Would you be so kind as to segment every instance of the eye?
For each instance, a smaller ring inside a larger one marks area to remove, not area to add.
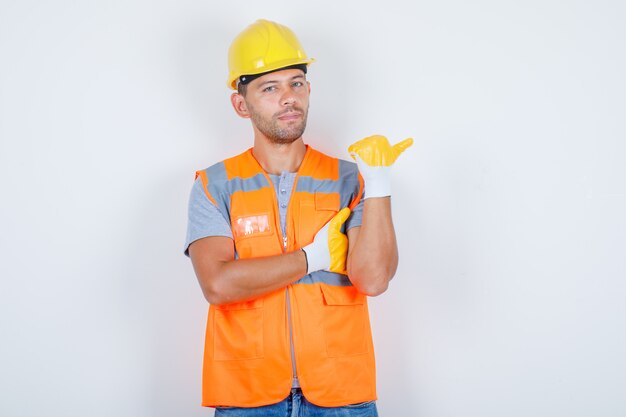
[[[300,81],[297,81],[292,84],[293,87],[301,87],[305,84],[304,83]]]
[[[261,91],[266,92],[271,92],[276,90],[276,87],[274,86],[269,86],[265,88]]]

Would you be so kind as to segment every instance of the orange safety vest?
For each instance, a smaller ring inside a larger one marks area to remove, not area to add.
[[[203,371],[202,406],[256,407],[280,402],[290,394],[295,371],[306,400],[319,406],[330,407],[342,406],[376,399],[374,355],[366,296],[358,292],[345,275],[317,270],[286,287],[250,301],[210,306],[207,321]],[[231,224],[237,258],[242,259],[274,255],[297,250],[312,242],[317,231],[343,207],[355,207],[361,199],[363,184],[355,164],[327,156],[307,146],[306,154],[298,171],[287,210],[286,236],[282,236],[277,198],[271,181],[249,150],[197,173],[202,180],[207,196]]]

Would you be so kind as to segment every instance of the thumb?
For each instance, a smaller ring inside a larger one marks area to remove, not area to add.
[[[328,238],[328,247],[330,255],[330,263],[328,271],[346,274],[346,260],[348,245],[348,238],[340,230],[341,226],[350,215],[350,209],[346,207],[339,212],[329,223]]]
[[[329,236],[335,233],[340,233],[341,226],[342,226],[349,216],[351,211],[348,207],[346,207],[338,212],[331,220],[329,224]]]
[[[412,138],[408,138],[394,145],[393,146],[394,153],[396,157],[396,158],[408,148],[413,145],[414,142]]]

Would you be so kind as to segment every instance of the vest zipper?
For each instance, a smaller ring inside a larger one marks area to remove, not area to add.
[[[300,388],[300,385],[297,373],[295,349],[293,334],[293,327],[291,313],[290,296],[289,292],[293,284],[289,284],[286,289],[288,321],[290,336],[290,346],[291,352],[293,373],[292,388]],[[310,149],[307,145],[306,152],[293,182],[292,189],[287,208],[285,219],[285,232],[283,235],[283,241],[284,251],[287,252],[287,232],[290,209],[293,208],[291,203],[298,184],[300,170],[307,161]],[[277,197],[275,191],[275,198],[277,203]],[[295,230],[294,232],[294,243],[295,241]]]
[[[286,296],[287,310],[289,331],[290,343],[290,350],[292,361],[292,388],[298,388],[300,387],[296,369],[295,352],[293,338],[293,329],[291,317],[291,308],[289,294],[289,286],[286,289]]]
[[[293,328],[291,314],[290,294],[289,293],[290,285],[286,287],[286,301],[290,348],[292,363],[292,373],[293,377],[292,382],[292,388],[299,388],[300,386],[297,374],[296,360],[293,336]],[[283,252],[287,253],[288,243],[287,234],[289,209],[291,208],[291,201],[293,197],[299,177],[299,173],[296,173],[287,209],[285,221],[285,231],[283,231],[281,226],[279,229],[283,238]],[[279,213],[278,197],[275,188],[272,187],[274,196],[275,212]],[[269,184],[273,184],[268,174],[265,172],[257,161],[259,169],[263,172]],[[307,144],[306,152],[301,166],[306,162],[310,149]],[[256,160],[250,152],[250,154],[255,161]]]
[[[299,388],[300,386],[297,374],[295,351],[293,336],[293,328],[291,314],[291,307],[289,290],[292,285],[286,286],[286,300],[287,314],[289,333],[290,351],[292,362],[292,388]],[[288,245],[287,230],[283,231],[281,227],[281,232],[283,240],[283,252],[287,254]],[[297,174],[296,176],[289,201],[291,202],[297,181]],[[274,190],[275,202],[275,208],[279,211],[278,202],[278,198]],[[290,204],[289,203],[285,219],[285,228],[287,228],[288,213],[289,213]]]
[[[296,364],[294,343],[293,338],[293,328],[291,314],[291,307],[290,303],[289,290],[292,285],[286,286],[286,297],[287,313],[289,332],[290,346],[290,350],[292,362],[292,388],[298,388],[300,387],[297,374]],[[284,252],[287,253],[287,238],[286,233],[283,237],[283,244]]]

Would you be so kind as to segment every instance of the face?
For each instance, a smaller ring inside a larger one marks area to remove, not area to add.
[[[270,142],[278,144],[289,144],[300,138],[305,130],[308,112],[310,87],[302,70],[290,69],[270,73],[251,81],[248,85],[245,97],[237,94],[233,95],[233,104],[240,116],[250,118],[256,130],[263,134]]]

